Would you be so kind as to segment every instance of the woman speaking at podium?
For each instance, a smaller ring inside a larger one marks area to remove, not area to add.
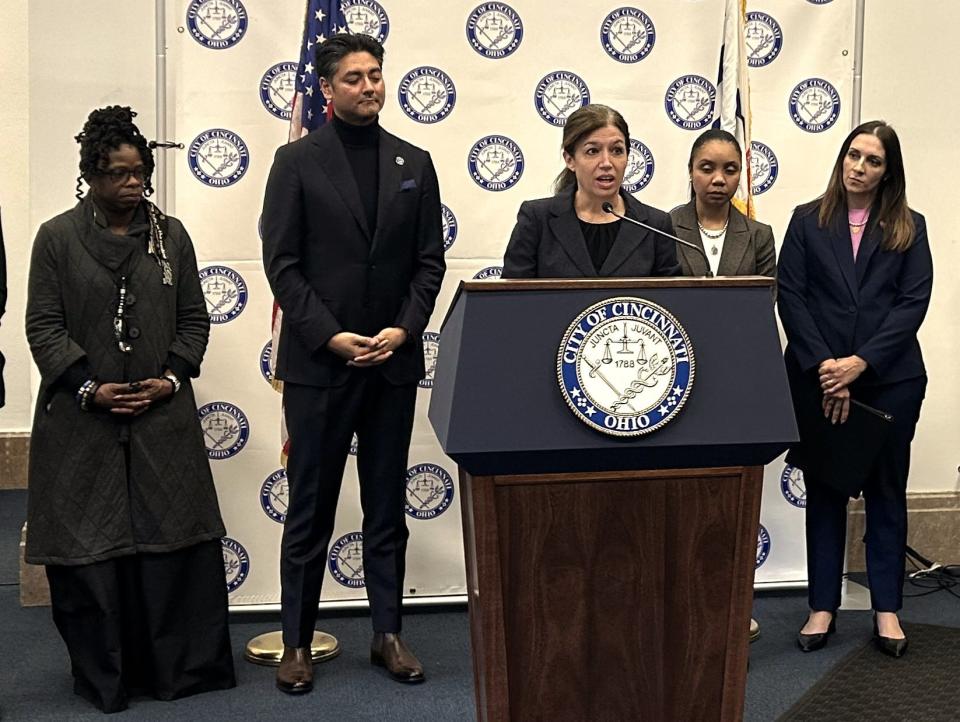
[[[874,638],[881,651],[899,658],[908,646],[896,614],[901,608],[907,522],[906,497],[910,446],[926,387],[926,372],[916,335],[928,308],[932,284],[932,264],[924,218],[907,206],[905,176],[899,140],[894,130],[883,121],[870,121],[855,128],[844,141],[823,196],[795,210],[782,246],[778,274],[780,315],[788,342],[785,359],[801,431],[801,458],[816,469],[826,450],[822,435],[804,437],[803,428],[814,428],[820,414],[834,424],[846,423],[854,400],[893,416],[886,442],[868,438],[841,454],[847,465],[867,456],[861,448],[875,446],[878,458],[862,464],[866,519],[866,563],[875,618]],[[839,489],[834,462],[831,473],[804,473],[807,488],[806,531],[810,614],[797,637],[802,651],[819,650],[836,628],[836,613],[840,604],[848,493]],[[821,399],[820,404],[797,404],[804,398]]]
[[[629,133],[627,124],[620,113],[604,105],[592,104],[581,108],[570,115],[564,127],[562,145],[565,168],[555,181],[555,196],[523,202],[504,257],[503,278],[561,278],[674,276],[680,274],[670,217],[666,213],[641,203],[621,189],[629,153]],[[656,231],[636,225],[637,220]]]

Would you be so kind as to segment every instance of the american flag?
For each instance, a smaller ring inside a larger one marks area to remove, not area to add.
[[[340,7],[340,0],[308,0],[296,80],[296,92],[289,131],[289,141],[296,140],[325,123],[331,111],[327,106],[319,87],[319,79],[314,65],[316,46],[322,43],[333,34],[349,32]]]
[[[296,78],[296,90],[288,136],[288,143],[298,139],[324,124],[332,114],[332,106],[327,104],[320,90],[319,80],[315,66],[315,48],[333,34],[349,32],[340,7],[340,0],[308,0]],[[269,365],[274,388],[282,392],[282,382],[276,379],[276,351],[279,346],[279,338],[283,311],[274,300],[271,323],[272,350]],[[281,414],[281,462],[285,468],[289,450],[289,436],[285,425],[284,414]]]

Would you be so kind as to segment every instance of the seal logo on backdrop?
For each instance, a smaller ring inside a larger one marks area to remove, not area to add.
[[[445,253],[453,245],[456,240],[458,232],[458,222],[456,217],[450,208],[444,204],[441,204],[441,214],[443,237],[443,245]]]
[[[232,457],[241,451],[249,439],[250,429],[247,417],[240,408],[230,403],[217,401],[205,404],[198,409],[198,415],[203,433],[208,458],[212,460],[220,460]]]
[[[764,564],[768,557],[771,549],[771,538],[769,533],[765,527],[761,524],[759,528],[757,541],[756,564],[755,568],[758,568]]]
[[[747,59],[749,67],[763,67],[773,62],[781,52],[783,41],[782,29],[778,22],[771,16],[763,12],[751,11],[746,14],[746,24],[744,30],[744,40],[747,52]]]
[[[515,185],[523,173],[524,165],[524,158],[520,147],[508,137],[497,135],[489,135],[476,142],[471,148],[468,158],[468,169],[474,181],[483,188],[490,191],[503,191]]]
[[[472,278],[474,280],[489,280],[502,278],[503,266],[490,266],[482,269],[474,274]]]
[[[716,88],[709,80],[697,75],[687,75],[679,78],[671,83],[665,95],[665,108],[668,116],[673,123],[684,130],[699,130],[709,125],[713,118],[716,93]]]
[[[571,113],[590,103],[590,95],[588,87],[578,75],[568,71],[556,71],[549,73],[540,80],[536,88],[534,102],[540,116],[549,123],[556,126],[563,126]]]
[[[622,7],[609,13],[602,22],[600,35],[603,48],[609,56],[622,63],[635,63],[647,57],[653,49],[656,38],[655,26],[649,16],[635,7]]]
[[[806,491],[803,473],[799,468],[786,464],[780,478],[780,484],[782,493],[785,499],[791,504],[799,508],[806,508]]]
[[[649,301],[634,297],[616,297],[599,302],[585,310],[573,320],[561,340],[557,360],[558,380],[566,403],[580,420],[597,431],[616,436],[637,436],[653,432],[670,422],[678,413],[688,399],[693,382],[695,365],[692,346],[685,330],[666,309]]]
[[[227,588],[228,593],[232,593],[243,584],[249,574],[250,568],[250,560],[246,549],[238,541],[224,536],[221,540],[224,567],[226,576]]]
[[[262,376],[272,387],[273,381],[273,374],[270,368],[270,362],[272,354],[272,339],[266,343],[262,349],[259,358],[259,368]]]
[[[422,334],[425,368],[426,376],[418,382],[419,388],[433,388],[435,370],[439,352],[439,334],[435,332],[426,331]]]
[[[447,117],[454,107],[456,100],[456,89],[451,79],[443,70],[430,66],[422,66],[412,70],[405,76],[398,89],[398,97],[400,106],[409,117],[418,122],[428,124],[435,123]]]
[[[281,468],[265,479],[261,486],[260,493],[260,502],[264,511],[270,518],[279,523],[284,523],[289,503],[289,491],[286,470]]]
[[[833,85],[825,80],[818,78],[810,78],[799,83],[791,92],[789,99],[789,109],[791,118],[798,127],[807,132],[814,133],[822,132],[833,126],[838,118],[841,105],[839,94]]]
[[[407,515],[416,519],[427,520],[435,518],[448,509],[454,497],[454,484],[451,475],[439,465],[428,463],[416,465],[408,469],[407,476],[404,508]]]
[[[363,588],[365,584],[363,561],[363,534],[359,531],[349,533],[337,539],[331,547],[328,556],[328,569],[335,580],[343,586],[351,588]]]
[[[823,5],[828,4],[834,0],[807,0],[809,3],[817,5]]]
[[[624,175],[622,186],[628,193],[634,193],[646,187],[653,177],[655,166],[653,154],[648,147],[638,140],[631,138],[628,160]]]
[[[752,181],[752,191],[755,196],[767,191],[773,186],[777,179],[779,171],[779,161],[771,148],[763,143],[751,140],[751,156],[750,160]]]
[[[246,284],[242,277],[234,270],[225,266],[208,266],[199,271],[200,282],[211,323],[222,324],[233,320],[242,313],[247,303],[248,293]]]
[[[270,67],[262,76],[260,82],[260,100],[266,110],[276,117],[283,120],[290,120],[296,93],[296,72],[298,64],[294,62],[281,62]]]
[[[390,28],[389,19],[383,7],[375,0],[340,0],[340,9],[346,21],[347,30],[352,34],[364,34],[374,38],[383,44],[388,36]]]
[[[246,10],[241,0],[191,0],[187,9],[187,26],[191,35],[198,43],[210,49],[225,49],[231,47],[240,41],[247,31],[248,19]]]
[[[242,178],[249,166],[249,155],[247,145],[237,134],[225,129],[215,128],[200,133],[190,144],[187,160],[194,178],[207,185],[213,187],[226,187],[234,184]]]
[[[500,59],[508,56],[517,50],[523,38],[523,25],[520,17],[514,9],[505,3],[489,2],[478,6],[469,14],[466,26],[467,38],[474,50],[485,57],[493,59]]]

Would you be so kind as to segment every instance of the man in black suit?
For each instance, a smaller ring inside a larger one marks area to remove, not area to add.
[[[358,438],[357,459],[363,515],[363,563],[374,632],[370,661],[386,667],[392,678],[405,682],[424,681],[422,666],[399,637],[407,532],[403,507],[405,478],[418,381],[424,377],[422,334],[430,317],[445,269],[438,181],[429,154],[384,131],[377,123],[385,95],[382,73],[383,47],[366,35],[335,35],[317,48],[316,67],[322,93],[335,110],[332,120],[302,139],[278,148],[267,184],[262,217],[264,266],[273,292],[283,312],[275,375],[284,382],[284,402],[290,449],[287,471],[290,497],[281,546],[282,620],[284,651],[277,677],[278,688],[292,694],[312,689],[310,646],[343,472],[353,432]]]

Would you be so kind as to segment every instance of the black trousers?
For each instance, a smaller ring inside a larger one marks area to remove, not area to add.
[[[877,462],[863,491],[866,521],[866,563],[873,610],[893,613],[901,609],[907,526],[906,489],[909,471],[910,448],[926,387],[926,376],[885,386],[862,388],[853,396],[864,403],[892,414],[895,418],[893,431]],[[806,517],[806,532],[809,604],[812,610],[833,611],[840,607],[845,544],[848,496],[805,477],[807,494]]]
[[[363,523],[363,562],[366,587],[375,632],[399,632],[401,628],[401,604],[408,533],[405,520],[404,507],[407,461],[418,385],[392,386],[374,369],[361,369],[343,386],[326,388],[284,383],[284,407],[290,446],[287,469],[289,502],[281,544],[281,618],[285,646],[309,647],[314,630],[345,463],[354,431],[358,438],[357,460]]]
[[[213,540],[168,553],[132,555],[81,566],[47,565],[54,621],[69,651],[75,692],[106,712],[126,710],[129,697],[146,694],[166,701],[203,692],[235,687],[235,679],[228,625],[226,581],[220,540]]]

